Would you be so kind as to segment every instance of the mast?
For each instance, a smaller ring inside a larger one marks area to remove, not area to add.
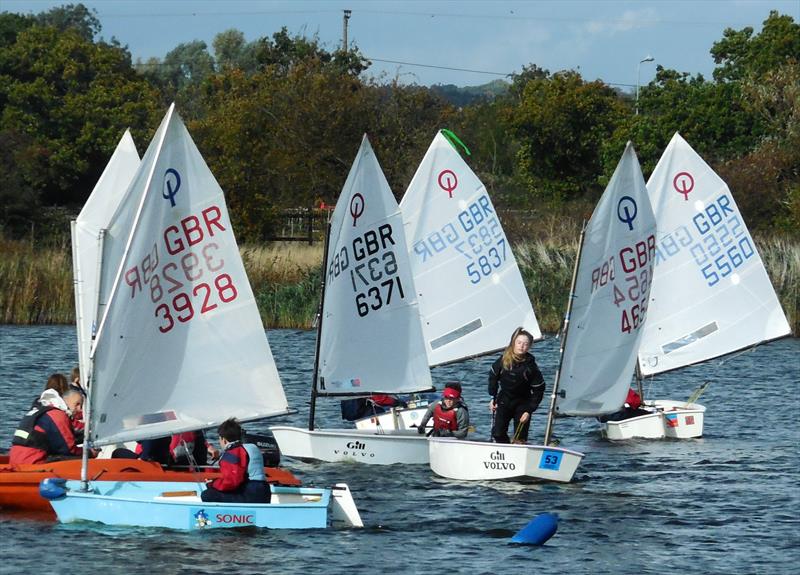
[[[98,250],[95,296],[93,314],[92,342],[86,368],[88,368],[84,374],[84,366],[81,366],[81,375],[84,379],[84,389],[85,395],[83,412],[84,416],[84,435],[81,464],[81,487],[82,491],[88,491],[88,463],[90,447],[91,417],[91,403],[92,387],[94,376],[94,355],[96,351],[94,347],[95,329],[100,303],[100,289],[102,285],[102,278],[101,273],[103,261],[104,245],[106,230],[100,229],[98,235]]]
[[[582,225],[577,255],[573,272],[567,309],[565,315],[560,344],[559,358],[559,362],[555,377],[548,414],[548,419],[544,439],[544,445],[547,446],[551,437],[554,420],[555,405],[558,392],[566,339],[567,339],[570,317],[575,296],[575,290],[578,272],[585,235],[586,223],[585,220]]]
[[[641,402],[644,403],[644,396],[643,391],[642,376],[639,363],[637,357],[637,361],[635,367],[635,374],[637,385],[637,389]]]
[[[309,431],[314,431],[315,406],[317,395],[318,372],[321,341],[321,333],[323,320],[324,302],[326,290],[326,276],[328,265],[328,252],[331,229],[330,218],[327,223],[324,250],[323,263],[321,273],[321,295],[318,308],[317,321],[317,334],[315,350],[314,368],[312,384],[308,426]]]

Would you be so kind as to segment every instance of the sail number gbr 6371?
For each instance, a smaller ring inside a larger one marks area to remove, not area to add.
[[[655,255],[655,235],[650,235],[646,239],[620,249],[616,255],[609,258],[591,272],[591,293],[604,289],[612,289],[613,304],[620,310],[620,328],[622,333],[631,333],[642,325],[645,318],[653,269],[653,262]],[[615,270],[617,260],[623,275],[619,278]]]
[[[331,285],[340,275],[347,274],[355,294],[354,301],[359,317],[365,317],[372,311],[377,311],[397,299],[404,299],[405,295],[394,250],[395,242],[391,223],[385,223],[374,229],[370,229],[353,239],[349,246],[343,246],[333,255],[328,267],[328,284]]]
[[[226,238],[214,242],[215,236],[221,236],[227,229],[221,220],[222,216],[220,208],[212,205],[196,215],[192,214],[165,228],[159,239],[142,259],[124,272],[123,280],[130,290],[130,298],[134,299],[140,294],[147,294],[154,307],[154,314],[157,319],[157,328],[160,333],[168,333],[176,326],[190,321],[236,299],[238,295],[238,290],[231,275],[225,271],[225,260],[223,256]]]

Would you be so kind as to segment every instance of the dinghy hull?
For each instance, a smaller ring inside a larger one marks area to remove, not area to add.
[[[611,421],[604,423],[601,432],[608,440],[625,440],[637,438],[652,439],[666,438],[677,439],[684,439],[702,437],[705,407],[699,404],[668,400],[657,400],[652,403],[648,402],[645,408],[655,410],[650,414],[618,421]]]
[[[81,477],[81,459],[75,459],[38,464],[10,465],[7,456],[0,456],[0,509],[5,510],[52,513],[52,507],[39,493],[39,485],[43,479],[53,477],[77,480]],[[195,472],[184,470],[166,470],[157,463],[139,460],[123,459],[91,459],[89,463],[87,476],[91,479],[98,479],[118,481],[139,481],[178,482],[219,477],[219,468],[210,468]],[[273,484],[291,486],[300,486],[300,480],[287,470],[279,468],[265,468],[266,479]]]
[[[469,441],[446,438],[429,438],[430,465],[433,472],[443,477],[460,480],[490,480],[531,478],[548,481],[569,482],[585,454],[563,448],[517,444],[503,444],[475,441]]]
[[[334,498],[331,489],[280,487],[274,487],[272,502],[268,504],[240,504],[203,502],[199,495],[203,488],[202,484],[194,482],[122,482],[106,481],[92,482],[89,492],[80,491],[80,481],[67,481],[62,489],[55,493],[50,485],[42,484],[42,492],[50,492],[53,497],[50,502],[60,522],[92,521],[108,525],[167,528],[183,530],[203,530],[221,528],[263,527],[274,529],[309,529],[330,527],[333,519]],[[349,497],[349,488],[336,486],[346,491]]]
[[[407,464],[427,464],[429,460],[427,438],[413,431],[395,431],[387,433],[379,433],[373,430],[310,430],[291,427],[278,426],[270,428],[280,448],[282,455],[306,461],[343,462],[356,462],[374,465]]]
[[[415,429],[427,410],[427,407],[420,407],[416,408],[392,408],[387,412],[362,418],[355,421],[355,425],[357,429],[373,430],[408,430]],[[432,421],[430,421],[428,427],[432,428]]]
[[[664,430],[666,438],[680,439],[695,438],[703,436],[703,428],[705,407],[699,404],[694,403],[688,404],[685,402],[666,400],[655,400],[655,407],[660,410],[664,418]]]

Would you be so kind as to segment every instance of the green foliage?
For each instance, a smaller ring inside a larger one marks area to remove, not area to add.
[[[211,49],[201,40],[175,46],[164,58],[131,65],[129,52],[115,42],[95,41],[102,29],[95,15],[79,3],[28,16],[0,13],[0,169],[5,176],[0,192],[0,228],[13,236],[57,227],[84,202],[126,126],[130,126],[141,151],[170,101],[175,101],[195,140],[225,192],[238,238],[257,242],[275,234],[283,209],[335,203],[363,134],[368,134],[395,196],[402,196],[434,134],[443,127],[454,129],[473,152],[466,160],[488,188],[496,205],[538,218],[545,213],[586,215],[607,183],[628,140],[633,141],[645,174],[650,172],[676,130],[729,182],[751,228],[798,232],[800,221],[800,29],[791,17],[771,12],[761,31],[728,29],[710,50],[718,65],[712,80],[658,67],[655,80],[642,88],[637,116],[630,97],[598,81],[586,83],[576,71],[550,72],[532,63],[510,78],[471,88],[423,87],[361,78],[370,63],[358,50],[326,50],[316,38],[289,34],[286,29],[248,43],[238,30],[227,30],[215,36]]]
[[[612,89],[600,82],[585,82],[577,72],[567,71],[548,76],[538,72],[521,87],[520,104],[510,111],[510,123],[520,146],[517,156],[519,175],[526,183],[530,193],[541,199],[558,202],[579,197],[588,192],[597,190],[603,166],[600,151],[604,142],[610,138],[625,113],[625,108]]]
[[[714,70],[714,79],[720,82],[733,82],[742,81],[750,77],[758,78],[767,74],[791,60],[800,61],[800,24],[795,23],[791,16],[781,15],[775,11],[771,11],[760,33],[754,36],[751,26],[740,30],[726,29],[723,34],[723,39],[713,45],[710,52],[719,66]]]
[[[12,186],[24,188],[24,199],[17,197],[11,204],[28,203],[31,209],[26,218],[16,207],[3,224],[21,233],[37,220],[36,207],[40,205],[80,206],[84,203],[123,132],[129,125],[140,138],[151,130],[159,113],[155,90],[132,71],[128,50],[106,43],[87,40],[77,25],[61,29],[50,26],[32,25],[19,32],[14,43],[0,48],[0,131],[8,143],[0,159],[5,174],[14,182]],[[4,190],[3,195],[13,194],[13,190]]]

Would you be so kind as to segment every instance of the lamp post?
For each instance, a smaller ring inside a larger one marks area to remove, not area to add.
[[[637,78],[635,100],[635,115],[638,115],[639,90],[640,82],[640,72],[641,64],[646,62],[650,62],[655,61],[653,57],[648,55],[648,56],[641,60],[639,62],[637,66]]]

